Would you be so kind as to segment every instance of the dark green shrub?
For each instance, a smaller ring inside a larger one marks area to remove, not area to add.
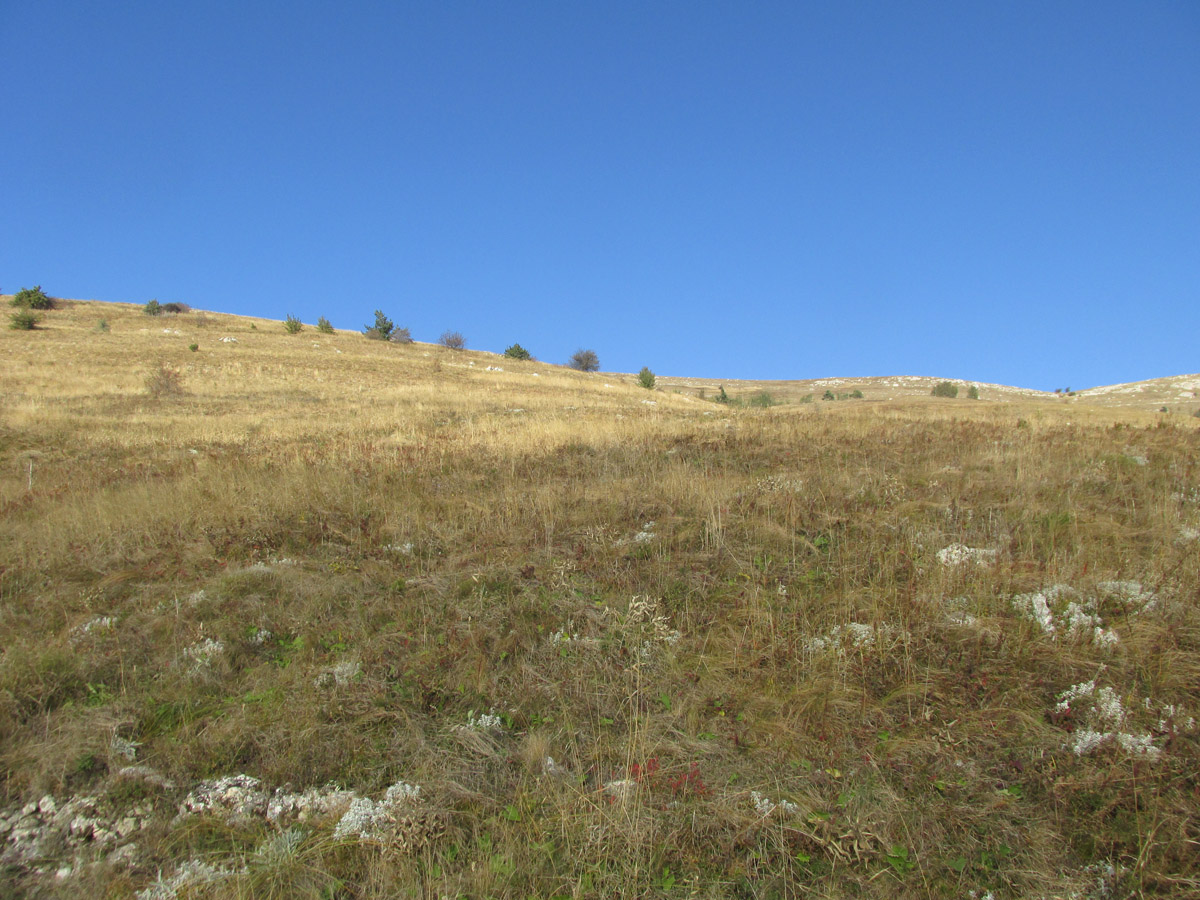
[[[396,327],[388,338],[389,342],[406,344],[413,343],[409,327]]]
[[[519,343],[515,343],[504,351],[504,356],[511,359],[524,360],[529,360],[532,358],[530,352],[524,348]]]
[[[97,324],[95,330],[100,333],[105,333],[109,332],[110,328],[109,324],[106,319],[101,318]]]
[[[973,385],[969,388],[967,396],[972,400],[976,400],[980,399],[980,395],[978,387],[979,386]]]
[[[573,354],[567,362],[570,367],[583,372],[594,372],[599,370],[600,364],[597,354],[593,350],[587,349],[580,349]]]
[[[719,392],[717,396],[713,398],[715,402],[723,404],[729,404],[730,400],[722,384],[719,388]]]
[[[444,347],[455,350],[461,350],[465,348],[465,339],[461,333],[456,331],[445,331],[439,338],[439,343]]]
[[[169,302],[160,306],[161,313],[172,314],[184,314],[190,311],[190,308],[187,304],[179,302]]]
[[[190,344],[188,349],[193,353],[197,352],[199,348],[197,343]]]
[[[329,320],[326,317],[322,316],[318,319],[317,328],[318,332],[325,334],[334,334],[335,330]]]
[[[296,334],[302,331],[303,327],[303,323],[296,317],[288,313],[284,323],[284,327],[289,334]]]
[[[51,310],[54,305],[53,299],[46,295],[39,285],[31,289],[21,289],[14,297],[11,302],[12,306],[29,310]]]
[[[860,389],[856,389],[848,395],[852,399],[864,399],[864,394]]]
[[[943,381],[934,386],[932,390],[932,396],[950,398],[956,398],[958,394],[958,387],[952,383],[947,381]]]
[[[10,316],[10,328],[14,330],[34,330],[39,322],[39,318],[35,313],[28,309],[21,309]]]
[[[638,382],[641,387],[648,389],[654,389],[656,378],[653,372],[647,367],[643,367],[638,374]]]
[[[764,390],[751,396],[747,401],[749,406],[757,408],[766,408],[779,404],[770,393]]]
[[[163,308],[161,304],[155,299],[150,299],[143,307],[143,311],[146,315],[153,316],[158,316],[162,314]]]
[[[375,325],[365,326],[363,332],[369,339],[382,340],[386,341],[390,338],[395,328],[394,324],[381,310],[375,310]]]
[[[836,396],[832,391],[827,389],[823,394],[821,399],[824,401],[836,401]]]

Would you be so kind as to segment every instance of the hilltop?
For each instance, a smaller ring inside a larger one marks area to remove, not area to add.
[[[542,374],[576,376],[567,366],[541,362],[528,363],[504,358],[501,354],[468,349],[447,355],[441,345],[418,342],[406,346],[361,341],[362,332],[338,330],[332,335],[320,334],[311,323],[297,335],[287,335],[291,343],[275,340],[285,330],[279,321],[195,310],[183,315],[146,316],[139,305],[75,300],[59,300],[59,308],[42,325],[51,335],[25,348],[31,350],[70,336],[69,341],[94,331],[97,322],[120,323],[123,332],[120,340],[108,340],[103,333],[90,333],[86,340],[109,350],[118,348],[130,364],[154,354],[195,365],[183,351],[194,341],[203,344],[204,360],[213,361],[212,353],[235,343],[279,361],[282,354],[298,365],[321,361],[322,355],[351,353],[351,358],[337,361],[351,377],[357,377],[359,366],[386,359],[416,365],[413,374],[423,376],[420,360],[441,359],[448,367],[483,368],[485,372],[512,367],[514,372]],[[1096,406],[1160,412],[1165,405],[1171,413],[1190,413],[1200,409],[1200,374],[1183,374],[1131,383],[1052,392],[953,377],[905,375],[860,377],[833,377],[775,381],[658,374],[656,400],[663,400],[663,391],[686,398],[713,399],[723,386],[732,398],[750,398],[766,392],[777,403],[820,402],[827,392],[839,397],[859,391],[867,402],[926,400],[937,383],[948,381],[960,387],[961,399],[973,385],[982,401],[1049,403],[1065,409]],[[592,388],[599,377],[604,390],[636,383],[635,374],[610,372],[573,384]],[[8,305],[9,296],[0,295],[0,304]]]
[[[281,322],[201,312],[150,318],[134,305],[63,301],[36,331],[0,333],[0,894],[17,897],[648,897],[1099,898],[1198,895],[1200,798],[1200,420],[1190,415],[1196,375],[1077,392],[1074,398],[979,384],[979,401],[930,397],[935,379],[908,377],[758,383],[660,377],[652,392],[626,374],[594,373],[425,344],[388,344],[353,332],[287,334]]]

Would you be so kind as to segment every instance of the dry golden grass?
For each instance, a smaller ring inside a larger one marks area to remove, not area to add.
[[[0,333],[0,755],[1,889],[46,896],[381,897],[1017,897],[1188,896],[1200,893],[1197,730],[1200,675],[1200,422],[1188,417],[1032,399],[943,402],[922,398],[733,409],[666,388],[647,393],[631,375],[588,374],[469,351],[368,341],[356,333],[287,335],[282,323],[209,314],[148,318],[135,306],[70,302],[49,313],[38,331]],[[347,805],[269,819],[265,801],[333,784],[379,805],[378,831],[358,840],[338,833]],[[261,782],[261,805],[177,815],[203,782],[236,774]],[[60,807],[92,797],[92,818],[130,833],[102,836],[22,807],[47,795]],[[145,380],[161,363],[181,373],[180,391],[152,395]],[[942,564],[937,553],[955,544],[986,551],[982,563]],[[383,791],[399,782],[420,786],[420,798],[386,806]],[[1100,700],[1116,697],[1122,716],[1104,720]],[[760,388],[726,384],[735,398]]]

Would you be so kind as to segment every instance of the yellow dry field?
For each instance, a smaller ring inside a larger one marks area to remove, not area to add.
[[[62,301],[35,330],[0,332],[0,894],[74,897],[822,897],[1069,898],[1200,896],[1200,608],[1200,419],[1177,413],[982,386],[980,400],[930,398],[928,384],[880,378],[776,385],[662,377],[651,392],[629,375],[587,373],[484,353],[370,341],[356,332],[286,334],[283,323],[208,313],[150,317],[133,305]],[[864,397],[822,402],[823,390]],[[749,405],[765,389],[779,405]],[[733,404],[708,400],[723,386]]]

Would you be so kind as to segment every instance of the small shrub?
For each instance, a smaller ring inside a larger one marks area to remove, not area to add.
[[[40,285],[30,289],[24,288],[17,293],[10,302],[12,306],[29,310],[51,310],[54,305],[53,299],[46,295]]]
[[[184,314],[190,311],[190,308],[187,304],[179,302],[170,302],[161,305],[161,312],[175,315]]]
[[[162,314],[163,308],[161,304],[155,299],[150,299],[143,307],[143,312],[149,316],[158,316]]]
[[[394,324],[381,310],[375,310],[375,321],[374,325],[365,326],[363,333],[370,339],[388,341],[395,328]]]
[[[1193,417],[1200,418],[1200,408],[1198,408],[1192,413]]]
[[[594,372],[599,370],[600,364],[597,354],[593,350],[587,349],[580,349],[573,354],[567,362],[570,367],[579,371],[588,372]]]
[[[958,387],[952,383],[947,381],[943,381],[934,386],[932,390],[932,396],[950,398],[956,398],[958,394]]]
[[[638,382],[641,387],[648,389],[654,389],[656,378],[653,372],[647,367],[643,367],[638,374]]]
[[[318,319],[317,326],[318,333],[327,334],[334,334],[335,330],[329,320],[326,317],[322,316]]]
[[[405,327],[397,327],[392,332],[388,339],[390,342],[397,343],[408,344],[413,342],[409,328]]]
[[[199,348],[197,343],[190,344],[188,349],[193,353],[197,352]]]
[[[10,328],[14,330],[34,330],[39,322],[39,318],[35,313],[28,309],[21,309],[10,316]]]
[[[836,401],[836,396],[832,391],[827,389],[823,394],[821,399],[824,401]]]
[[[504,351],[504,356],[511,359],[522,360],[530,360],[532,357],[529,351],[524,348],[518,343],[514,343]]]
[[[973,385],[969,388],[967,396],[972,400],[976,400],[980,399],[980,395],[978,387],[979,386]]]
[[[296,317],[294,315],[288,314],[284,323],[285,330],[290,334],[297,334],[303,330],[303,323]]]
[[[747,402],[749,406],[757,408],[767,408],[779,404],[770,393],[764,390],[750,397]]]
[[[860,389],[856,389],[849,394],[851,399],[864,399],[864,394]]]
[[[109,324],[106,319],[101,318],[98,322],[94,330],[99,333],[105,333],[109,332],[110,328]]]
[[[439,343],[444,347],[454,350],[461,350],[465,348],[465,339],[460,332],[453,331],[445,331],[439,338]]]
[[[729,404],[730,400],[722,384],[719,388],[719,392],[717,396],[713,398],[715,402],[723,404]]]
[[[150,371],[147,375],[144,382],[147,391],[150,396],[156,399],[173,396],[178,396],[183,393],[182,372],[161,361],[158,366]]]
[[[800,398],[799,402],[802,404],[810,404],[814,402],[814,395],[810,393]]]

